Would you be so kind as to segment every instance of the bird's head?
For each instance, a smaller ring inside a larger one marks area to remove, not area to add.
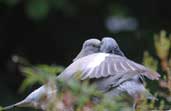
[[[100,52],[100,49],[101,41],[97,39],[93,38],[94,39],[89,39],[84,42],[82,48],[80,52],[73,61],[74,61],[82,57],[92,54]]]
[[[96,39],[92,38],[94,39],[89,39],[84,42],[82,48],[82,50],[88,51],[89,52],[96,53],[100,51],[100,47],[101,43],[100,40]]]
[[[126,56],[124,54],[120,49],[117,43],[113,38],[109,37],[104,37],[101,42],[100,52],[109,53],[118,55],[122,56]]]

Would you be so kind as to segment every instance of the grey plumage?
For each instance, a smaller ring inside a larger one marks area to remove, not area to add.
[[[138,76],[145,76],[151,80],[158,79],[159,76],[158,73],[154,72],[147,68],[142,65],[136,63],[124,57],[123,57],[116,55],[113,54],[113,55],[106,53],[97,53],[84,57],[80,58],[79,60],[74,62],[65,69],[58,77],[58,79],[62,79],[66,80],[71,78],[74,77],[74,74],[77,74],[78,71],[82,72],[80,74],[81,80],[90,79],[94,79],[106,78],[111,76],[117,80],[117,78],[122,77],[126,77],[129,78],[133,76],[137,75]],[[129,77],[129,73],[131,76]],[[123,78],[125,79],[127,78]]]
[[[58,79],[62,79],[66,80],[74,77],[79,71],[80,75],[79,74],[80,80],[91,79],[93,79],[93,83],[96,84],[97,88],[101,90],[103,92],[107,93],[111,92],[111,95],[115,95],[116,96],[115,92],[120,92],[118,93],[124,92],[128,93],[131,97],[132,96],[135,100],[137,96],[142,93],[146,93],[147,91],[144,86],[141,82],[140,79],[144,78],[142,77],[144,76],[152,80],[158,80],[160,76],[158,73],[153,71],[148,68],[144,67],[144,66],[134,62],[125,57],[123,53],[119,48],[118,45],[114,39],[110,38],[105,38],[103,39],[102,40],[102,45],[101,43],[100,53],[97,53],[93,54],[83,57],[69,65],[58,77]]]
[[[85,79],[98,78],[116,75],[119,74],[124,74],[128,72],[135,72],[140,75],[142,75],[148,77],[148,78],[153,80],[154,79],[158,79],[158,75],[154,73],[154,75],[151,75],[153,72],[147,68],[128,59],[117,55],[113,55],[105,53],[96,53],[85,57],[81,58],[77,61],[76,61],[70,65],[70,66],[66,68],[62,74],[60,74],[60,77],[64,76],[64,79],[66,79],[66,78],[74,75],[77,71],[81,71],[81,79],[83,80]]]

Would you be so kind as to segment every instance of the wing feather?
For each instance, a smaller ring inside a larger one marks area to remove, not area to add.
[[[127,69],[123,63],[121,62],[120,64],[122,68],[126,71],[127,71]]]
[[[65,76],[70,75],[74,75],[77,71],[77,70],[81,71],[81,80],[88,79],[93,79],[106,77],[111,76],[116,76],[128,74],[134,73],[132,76],[136,74],[139,76],[145,76],[150,79],[154,80],[155,79],[159,79],[160,75],[156,72],[152,71],[144,66],[134,62],[128,59],[127,58],[112,54],[100,53],[95,53],[97,54],[92,54],[88,56],[80,58],[80,59],[72,63],[61,75]],[[73,74],[68,74],[67,74],[68,72]],[[73,71],[70,71],[71,70]]]
[[[113,70],[116,74],[118,71],[119,71],[116,63],[112,64],[114,65]]]

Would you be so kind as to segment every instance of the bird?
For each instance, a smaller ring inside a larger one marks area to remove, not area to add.
[[[96,53],[80,58],[67,67],[57,78],[61,80],[67,81],[68,80],[75,77],[78,73],[79,71],[79,76],[81,81],[86,80],[92,80],[92,83],[96,85],[97,89],[101,91],[105,94],[113,96],[118,96],[123,93],[125,92],[133,98],[134,102],[133,107],[135,107],[136,103],[136,99],[137,101],[140,97],[142,93],[144,95],[148,98],[153,98],[152,96],[144,86],[142,82],[143,81],[143,77],[146,77],[151,80],[157,80],[160,78],[160,74],[148,68],[129,59],[128,59],[120,49],[117,43],[113,38],[109,37],[104,37],[101,42],[100,51],[101,52]]]
[[[16,107],[32,107],[32,108],[45,110],[47,106],[47,103],[51,100],[53,96],[52,95],[57,93],[57,89],[53,89],[47,84],[46,84],[42,86],[37,89],[36,89],[31,93],[24,99],[21,101],[17,103],[3,108],[2,110],[6,110]],[[90,54],[96,53],[100,51],[100,47],[101,41],[95,38],[92,38],[87,40],[83,43],[82,48],[80,52],[73,61],[74,62],[81,58],[85,56],[92,55]]]

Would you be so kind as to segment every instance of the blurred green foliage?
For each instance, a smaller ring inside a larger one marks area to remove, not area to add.
[[[171,103],[171,69],[171,64],[170,66],[169,62],[171,58],[169,57],[171,45],[171,36],[166,36],[168,35],[166,31],[162,30],[159,34],[155,34],[154,37],[154,44],[156,51],[156,55],[160,58],[158,59],[157,59],[149,54],[149,52],[144,52],[144,58],[143,62],[145,66],[149,67],[157,71],[160,71],[161,77],[161,78],[158,82],[158,84],[153,84],[151,85],[155,85],[159,88],[155,89],[153,90],[156,90],[152,92],[156,92],[156,94],[159,100],[155,103],[156,106],[154,107],[158,107],[159,110],[166,109],[170,109]]]
[[[52,80],[56,78],[56,74],[58,74],[65,69],[63,68],[65,67],[59,66],[52,66],[41,64],[43,65],[39,65],[31,67],[21,67],[21,70],[24,74],[26,78],[23,82],[22,86],[21,86],[20,90],[24,90],[27,87],[36,83],[45,84]]]
[[[150,52],[145,51],[144,53],[144,57],[143,64],[148,67],[154,70],[155,71],[157,71],[158,61],[153,58],[149,53]]]
[[[155,42],[155,46],[157,54],[158,55],[160,59],[166,59],[167,58],[169,54],[169,50],[171,45],[171,36],[170,34],[167,38],[167,34],[166,31],[161,31],[160,34],[154,36]]]
[[[31,17],[35,19],[42,18],[46,17],[48,15],[49,9],[49,4],[47,0],[29,0],[26,6],[27,14]]]
[[[76,7],[73,5],[71,1],[67,0],[29,0],[25,1],[15,0],[1,0],[0,3],[4,3],[8,5],[10,7],[14,6],[20,3],[24,3],[25,9],[25,13],[31,18],[35,20],[38,20],[43,19],[48,17],[48,13],[52,10],[60,11],[67,15],[73,15],[76,11]]]

